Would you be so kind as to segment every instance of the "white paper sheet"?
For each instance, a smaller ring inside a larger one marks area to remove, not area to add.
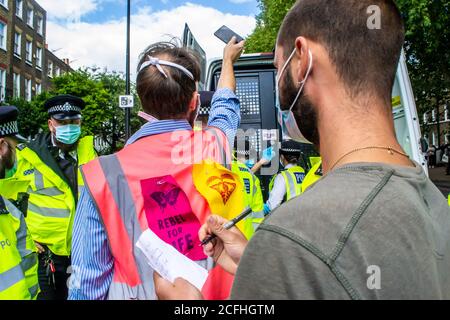
[[[176,249],[162,240],[153,232],[148,228],[140,237],[136,245],[144,254],[147,258],[147,262],[150,266],[154,270],[165,279],[173,283],[176,278],[180,277],[188,281],[197,288],[201,290],[208,276],[208,271],[176,250]]]

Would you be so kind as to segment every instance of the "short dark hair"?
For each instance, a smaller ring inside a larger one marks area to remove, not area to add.
[[[193,93],[197,90],[196,83],[200,80],[201,72],[199,61],[196,54],[192,51],[180,46],[174,41],[170,42],[159,42],[151,45],[140,54],[137,72],[138,71],[136,86],[144,111],[152,115],[161,120],[168,119],[179,119],[186,115]],[[172,62],[182,66],[192,73],[194,80],[190,78],[183,72],[177,68],[161,65],[168,77],[167,79],[155,66],[150,66],[139,72],[141,66],[145,61],[149,60],[149,56]]]
[[[294,48],[296,37],[303,36],[321,44],[327,49],[329,56],[346,88],[351,97],[357,97],[362,93],[368,93],[382,98],[384,102],[390,101],[398,63],[405,36],[404,26],[400,13],[393,0],[298,0],[286,16],[279,32],[278,43],[283,48],[285,57],[289,55]],[[368,8],[374,5],[380,7],[381,29],[373,29],[368,27],[369,14]]]

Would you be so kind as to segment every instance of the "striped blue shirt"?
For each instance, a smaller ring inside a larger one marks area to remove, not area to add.
[[[114,260],[108,242],[107,235],[97,210],[87,190],[83,188],[81,192],[74,220],[72,244],[72,273],[69,288],[69,300],[91,300],[106,299],[113,275]],[[234,136],[240,123],[240,107],[238,97],[229,89],[220,89],[214,95],[209,116],[208,126],[219,128],[226,134],[230,142],[234,142]],[[133,143],[139,139],[147,136],[160,134],[177,130],[193,130],[186,120],[164,120],[143,125],[129,140],[127,144]]]

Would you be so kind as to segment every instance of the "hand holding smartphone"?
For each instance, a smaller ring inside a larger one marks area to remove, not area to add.
[[[241,36],[236,33],[226,26],[224,25],[214,33],[214,35],[227,44],[228,44],[233,36],[237,37],[236,38],[237,43],[238,43],[244,40]]]

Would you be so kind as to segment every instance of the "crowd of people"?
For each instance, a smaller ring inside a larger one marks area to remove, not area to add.
[[[392,115],[391,94],[405,33],[401,15],[393,0],[298,0],[285,17],[278,34],[274,61],[279,102],[276,106],[283,135],[291,138],[282,142],[278,159],[272,150],[265,150],[262,162],[255,164],[249,157],[250,142],[244,148],[232,147],[241,120],[234,67],[245,46],[234,38],[225,46],[220,78],[212,100],[207,125],[193,131],[201,103],[198,85],[201,78],[200,64],[194,52],[171,43],[161,42],[150,45],[140,56],[136,86],[147,122],[127,141],[125,148],[115,154],[97,157],[91,136],[81,138],[82,114],[86,102],[72,95],[61,95],[47,100],[48,130],[28,143],[19,134],[17,108],[0,107],[0,299],[90,300],[101,299],[139,300],[158,299],[450,299],[450,211],[446,200],[429,179],[420,165],[409,158],[397,141]],[[137,244],[147,230],[210,272],[201,291],[181,277],[171,282],[153,271]],[[279,160],[284,169],[273,177],[268,200],[264,203],[256,171],[266,162]],[[311,141],[322,155],[307,173],[298,163],[301,152],[296,141]],[[374,5],[380,9],[382,24],[380,29],[367,28],[367,8]],[[236,227],[228,229],[223,226],[247,206],[253,212]],[[200,242],[213,234],[218,237],[202,247]]]

